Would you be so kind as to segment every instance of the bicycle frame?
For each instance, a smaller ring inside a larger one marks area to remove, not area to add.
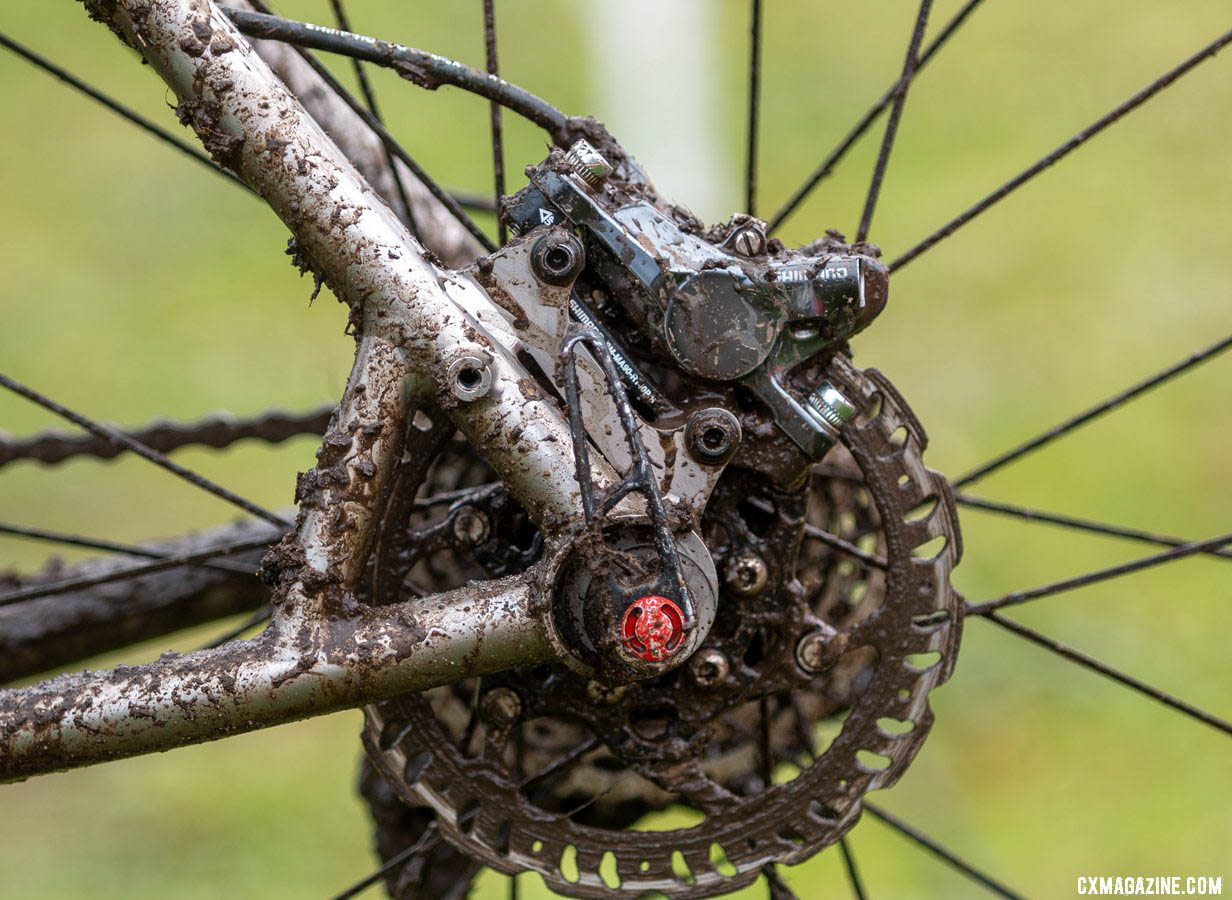
[[[557,659],[562,652],[550,626],[546,562],[530,573],[378,609],[357,605],[350,596],[363,572],[408,416],[419,402],[435,400],[489,463],[539,526],[549,549],[581,505],[568,424],[507,347],[479,326],[478,318],[495,309],[485,295],[427,260],[422,247],[212,0],[83,0],[89,12],[141,53],[180,99],[179,111],[217,161],[241,175],[291,230],[299,252],[348,307],[359,336],[353,370],[318,457],[317,475],[300,485],[297,528],[275,551],[284,574],[273,594],[273,620],[259,637],[189,654],[167,654],[152,664],[62,676],[27,688],[0,691],[0,782],[194,743],[347,708],[513,666]],[[458,399],[449,366],[463,358],[485,362],[491,386],[481,397]],[[592,474],[600,488],[614,480],[611,468],[596,458]],[[462,303],[446,294],[449,280]]]

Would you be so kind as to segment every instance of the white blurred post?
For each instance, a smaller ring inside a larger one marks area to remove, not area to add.
[[[724,155],[724,147],[736,144],[723,138],[726,129],[741,127],[744,98],[732,98],[732,104],[723,103],[716,83],[725,66],[719,48],[719,5],[711,0],[594,0],[580,7],[588,39],[593,112],[643,165],[664,197],[689,209],[708,223],[723,220],[740,207],[740,167]]]

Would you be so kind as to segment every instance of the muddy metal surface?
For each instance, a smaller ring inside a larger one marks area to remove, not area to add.
[[[274,621],[257,640],[122,670],[62,677],[37,687],[0,694],[0,775],[6,779],[184,744],[347,706],[524,661],[548,658],[537,587],[523,578],[465,589],[404,610],[365,611],[351,593],[373,546],[375,513],[387,489],[412,396],[433,394],[546,532],[579,506],[567,427],[514,358],[482,336],[442,290],[447,273],[436,270],[403,225],[214,5],[203,0],[96,1],[87,7],[142,53],[179,96],[179,113],[218,162],[240,173],[290,228],[300,254],[350,309],[358,334],[356,360],[342,400],[325,435],[317,466],[297,486],[300,511],[295,534],[274,551],[267,565],[274,585]],[[442,375],[459,355],[478,358],[490,367],[490,390],[464,402]]]

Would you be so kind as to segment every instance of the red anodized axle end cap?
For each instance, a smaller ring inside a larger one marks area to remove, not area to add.
[[[623,616],[621,630],[625,649],[633,656],[644,661],[654,663],[662,662],[676,652],[683,643],[684,633],[684,616],[678,605],[670,599],[660,596],[649,595],[640,598],[630,605]]]

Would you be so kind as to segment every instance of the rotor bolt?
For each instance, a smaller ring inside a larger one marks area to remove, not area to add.
[[[596,148],[584,139],[580,139],[570,147],[566,155],[566,161],[574,173],[592,190],[597,190],[613,171],[613,167]]]
[[[629,686],[625,685],[610,686],[596,680],[589,680],[587,684],[587,694],[591,701],[597,703],[614,704],[619,702],[627,692]]]
[[[508,726],[517,721],[522,712],[522,701],[516,692],[509,688],[503,687],[497,687],[487,692],[483,698],[481,708],[484,718],[494,726]]]
[[[470,402],[480,398],[487,394],[491,387],[492,377],[490,368],[486,361],[474,353],[466,353],[459,356],[449,365],[446,377],[450,392],[460,401]]]
[[[738,595],[748,597],[759,595],[767,588],[770,575],[767,563],[760,555],[746,550],[737,554],[730,559],[726,569],[726,583],[728,588]]]
[[[690,671],[695,682],[702,687],[710,687],[720,683],[726,679],[730,671],[730,665],[728,659],[721,651],[714,649],[705,649],[694,655],[689,664]]]
[[[490,531],[489,521],[485,513],[471,506],[463,506],[453,515],[452,530],[454,538],[460,543],[467,546],[475,546],[487,539]]]
[[[795,656],[798,666],[807,673],[811,675],[817,675],[828,669],[834,662],[827,651],[832,636],[819,629],[808,633],[801,637],[797,643],[795,650]]]
[[[718,465],[727,461],[736,450],[741,439],[741,429],[738,421],[732,413],[720,407],[713,407],[698,411],[689,418],[685,433],[686,443],[692,456],[700,462],[709,465]]]

